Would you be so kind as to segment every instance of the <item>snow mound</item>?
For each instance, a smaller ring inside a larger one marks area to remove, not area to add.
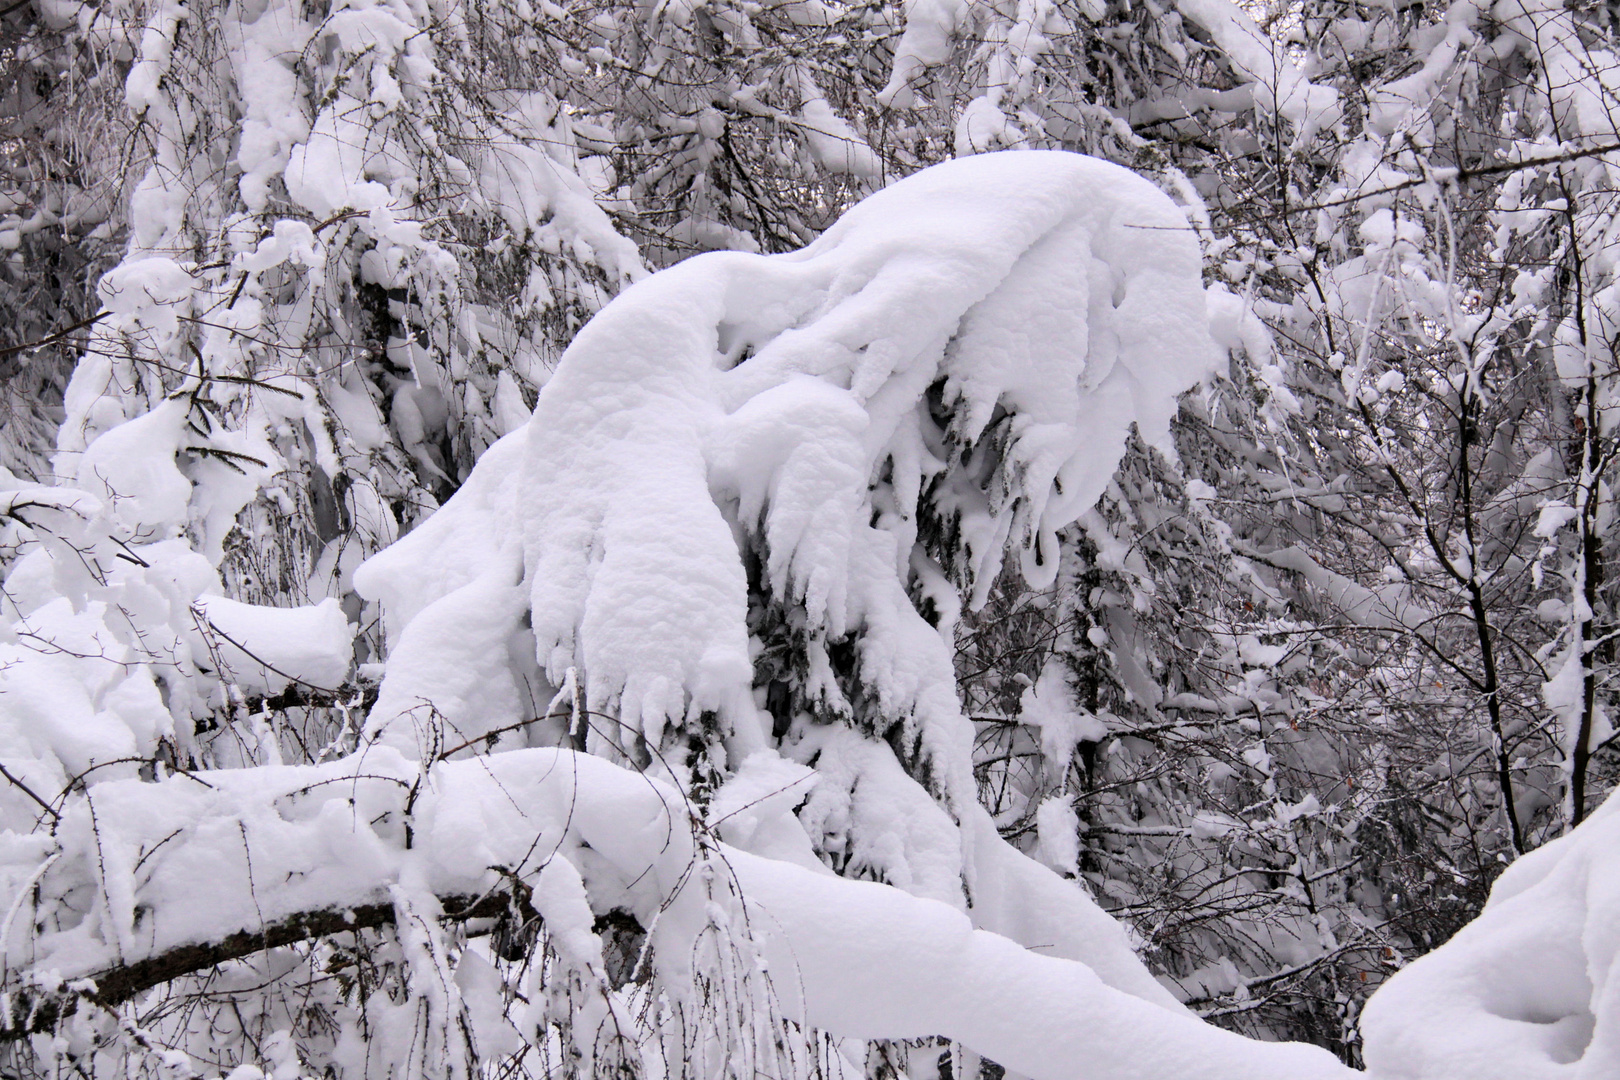
[[[1361,1022],[1369,1071],[1384,1080],[1596,1080],[1620,1075],[1620,798],[1612,797],[1575,831],[1516,860],[1497,881],[1483,913],[1444,945],[1399,972],[1367,1002]]]
[[[199,613],[219,640],[218,656],[239,687],[248,692],[278,693],[294,682],[318,692],[333,692],[344,682],[350,662],[354,634],[339,601],[331,597],[315,605],[281,608],[247,604],[221,596],[199,596],[195,602]]]

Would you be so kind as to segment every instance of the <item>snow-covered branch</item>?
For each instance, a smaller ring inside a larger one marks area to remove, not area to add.
[[[625,910],[651,930],[659,987],[678,996],[692,980],[693,943],[715,919],[705,881],[719,879],[739,940],[758,950],[785,1016],[836,1035],[894,1039],[946,1035],[1036,1080],[1166,1075],[1188,1078],[1334,1078],[1351,1075],[1323,1051],[1302,1045],[1257,1044],[1107,986],[1086,965],[1033,952],[973,925],[949,905],[731,848],[708,836],[676,790],[600,759],[566,750],[535,749],[439,764],[426,771],[394,752],[379,748],[332,765],[265,769],[103,784],[66,814],[51,836],[13,837],[4,854],[10,1035],[47,1027],[77,995],[111,1006],[172,978],[256,951],[392,923],[402,895],[451,919],[499,916],[515,903],[513,882],[555,931],[566,925],[569,878],[594,911]],[[772,808],[755,825],[791,823],[791,800]]]

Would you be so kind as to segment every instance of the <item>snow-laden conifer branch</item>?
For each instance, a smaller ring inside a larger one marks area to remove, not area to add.
[[[1112,984],[1161,1004],[1171,1000],[1088,896],[1003,842],[979,802],[971,764],[973,733],[954,691],[951,637],[957,611],[983,600],[1011,548],[1026,581],[1051,582],[1057,573],[1058,533],[1097,502],[1131,433],[1163,446],[1179,394],[1215,365],[1196,240],[1181,212],[1156,188],[1125,170],[1074,154],[991,154],[936,166],[870,197],[803,252],[767,257],[734,252],[699,256],[632,286],[586,327],[568,349],[526,429],[491,448],[456,497],[422,527],[356,571],[357,589],[382,603],[394,649],[367,734],[428,758],[427,746],[469,742],[539,714],[571,683],[586,710],[616,715],[620,730],[597,733],[586,745],[701,790],[716,786],[755,755],[815,763],[820,782],[804,813],[810,847],[850,859],[853,868],[972,912],[978,922],[1091,964]]]

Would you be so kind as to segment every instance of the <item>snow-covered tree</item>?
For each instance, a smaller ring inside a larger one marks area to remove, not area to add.
[[[446,507],[356,572],[357,587],[397,620],[392,654],[360,748],[325,765],[135,771],[160,700],[146,664],[109,654],[119,639],[149,648],[207,560],[186,550],[175,514],[213,478],[186,479],[165,425],[194,406],[183,396],[110,430],[141,434],[83,456],[102,492],[18,488],[9,516],[34,539],[24,582],[81,592],[18,608],[23,634],[8,662],[8,729],[26,776],[9,771],[15,819],[37,827],[7,833],[8,1032],[26,1070],[196,1070],[195,1054],[222,1070],[462,1076],[480,1070],[793,1075],[864,1070],[863,1040],[946,1038],[1028,1076],[1347,1076],[1321,1049],[1245,1040],[1188,1016],[1081,889],[1005,844],[976,796],[972,729],[955,696],[948,629],[959,583],[993,582],[1009,546],[1029,581],[1055,581],[1046,545],[1106,487],[1128,432],[1164,440],[1179,391],[1216,361],[1194,235],[1164,194],[1120,168],[1069,154],[1016,153],[971,158],[924,172],[865,201],[804,252],[772,257],[717,252],[646,279],[608,306],[570,345],[527,426],[492,447]],[[1479,949],[1439,951],[1424,971],[1477,968],[1531,926],[1581,951],[1587,993],[1521,998],[1532,1010],[1565,1001],[1552,1043],[1492,1034],[1498,1062],[1570,1058],[1608,1068],[1610,955],[1582,935],[1604,923],[1610,891],[1597,886],[1562,916],[1481,923]],[[241,637],[220,635],[269,677],[317,679],[319,664],[346,664],[347,635],[313,632],[333,600],[299,614],[207,598],[186,608],[204,625],[235,617]],[[1597,874],[1611,814],[1512,879],[1539,913],[1544,879]],[[1379,1031],[1435,1075],[1463,1075],[1473,1049],[1424,1035],[1399,1008]],[[41,704],[89,694],[79,717],[42,715]],[[204,672],[174,667],[169,686],[196,686]],[[136,570],[97,573],[122,554]]]
[[[472,756],[568,745],[643,772],[698,828],[697,851],[762,850],[936,898],[985,927],[1091,964],[1105,981],[1268,1038],[1308,1038],[1356,1062],[1365,997],[1478,912],[1501,865],[1571,828],[1596,807],[1619,758],[1606,703],[1611,680],[1608,163],[1615,64],[1603,15],[1543,5],[35,3],[0,12],[8,824],[20,836],[90,813],[101,781],[172,793],[211,772],[399,753],[382,785]],[[122,1029],[95,1070],[167,1045],[279,1069],[491,1061],[490,987],[554,1009],[505,1016],[553,1060],[628,1068],[832,1067],[772,1024],[804,1020],[725,918],[691,936],[692,970],[664,968],[646,897],[602,891],[593,855],[579,858],[603,954],[534,896],[569,884],[410,876],[385,857],[360,891],[356,936],[303,896],[146,975],[118,976],[102,1000],[171,1025]],[[1039,208],[995,184],[906,234],[888,193],[835,227],[839,215],[922,166],[999,148],[1080,150],[1133,166],[1186,212],[1122,172],[1101,196],[1077,179]],[[865,1066],[973,1071],[976,1042],[943,1013],[937,1026],[823,1024],[872,1039]],[[1144,316],[1128,301],[1147,270],[1193,288],[1196,245],[1209,287]],[[582,1040],[611,1022],[663,1042],[662,1065]],[[581,330],[627,284],[718,249]],[[87,898],[66,852],[27,888]],[[66,1001],[48,977],[19,1004],[49,1027]],[[375,823],[384,846],[416,848],[410,809]],[[1096,216],[1151,204],[1175,217],[1145,228]],[[1156,985],[1086,892],[1128,924]],[[1578,1057],[1580,1008],[1549,1054]],[[1179,356],[1181,367],[1132,360],[1130,348]]]

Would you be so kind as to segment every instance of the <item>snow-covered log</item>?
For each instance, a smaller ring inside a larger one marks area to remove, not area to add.
[[[837,1034],[873,1039],[947,1035],[1036,1080],[1130,1077],[1347,1077],[1356,1075],[1313,1046],[1252,1042],[1107,987],[1083,964],[1042,955],[973,926],[947,904],[738,850],[714,840],[680,791],[593,756],[543,747],[423,767],[391,749],[378,748],[340,763],[104,783],[63,815],[53,837],[7,835],[3,850],[9,1038],[55,1014],[64,1001],[134,996],[146,971],[172,978],[223,959],[221,942],[241,942],[237,955],[309,936],[394,922],[398,910],[489,917],[519,903],[564,930],[571,920],[591,952],[590,912],[622,911],[652,930],[659,986],[677,995],[691,983],[695,939],[729,914],[738,940],[761,957],[785,1016]],[[1391,1078],[1596,1077],[1613,1075],[1618,802],[1611,802],[1575,833],[1525,858],[1504,876],[1483,919],[1394,979],[1369,1005],[1365,1024],[1372,1075]],[[791,799],[760,802],[750,826],[761,829],[791,811]]]

